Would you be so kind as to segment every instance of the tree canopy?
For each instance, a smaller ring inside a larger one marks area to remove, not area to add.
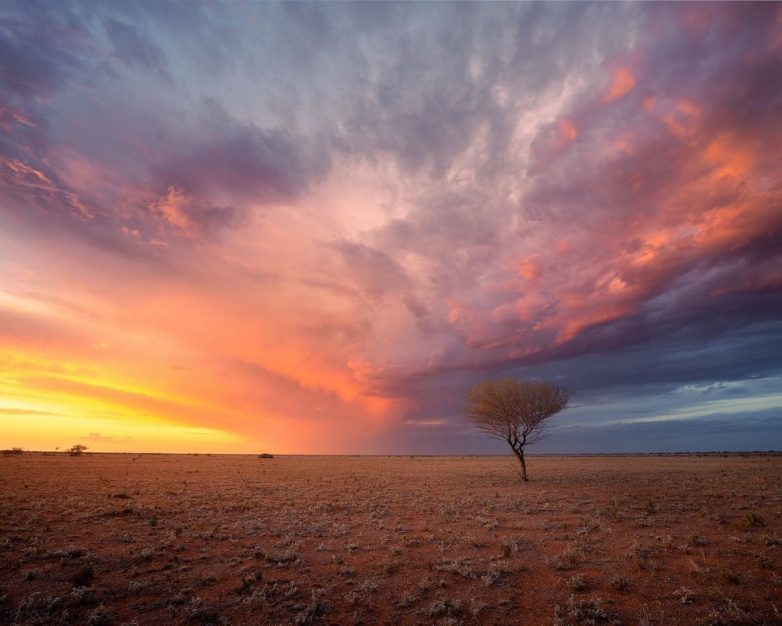
[[[512,379],[481,382],[471,389],[468,395],[467,415],[476,427],[492,436],[506,441],[512,448],[522,465],[522,479],[527,481],[523,447],[540,441],[546,435],[545,420],[566,408],[570,397],[570,392],[565,388],[543,381],[523,381]]]

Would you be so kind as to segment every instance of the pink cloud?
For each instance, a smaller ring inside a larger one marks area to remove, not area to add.
[[[637,83],[636,77],[632,69],[626,66],[622,66],[614,70],[612,76],[610,84],[605,94],[604,99],[605,102],[610,102],[621,98],[634,89]]]

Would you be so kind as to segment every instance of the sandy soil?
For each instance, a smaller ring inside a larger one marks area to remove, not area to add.
[[[0,458],[0,623],[41,624],[361,624],[782,624],[782,456],[596,457],[531,457],[531,483],[520,483],[511,457],[294,457],[263,459],[257,457],[89,454],[79,458],[29,453]]]

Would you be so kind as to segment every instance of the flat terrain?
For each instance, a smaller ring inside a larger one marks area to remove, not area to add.
[[[80,457],[28,453],[0,458],[0,623],[41,624],[418,624],[782,624],[782,456],[745,455],[717,456],[531,457],[529,464],[531,483],[520,484],[512,457],[287,457],[88,454]]]

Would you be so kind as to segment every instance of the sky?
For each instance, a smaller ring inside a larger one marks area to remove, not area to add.
[[[419,454],[507,452],[464,418],[465,391],[482,380],[504,377],[545,379],[573,390],[571,408],[551,419],[550,437],[531,452],[601,452],[782,449],[782,5],[773,3],[262,3],[24,2],[0,4],[0,447],[65,448],[78,442],[103,451]]]

